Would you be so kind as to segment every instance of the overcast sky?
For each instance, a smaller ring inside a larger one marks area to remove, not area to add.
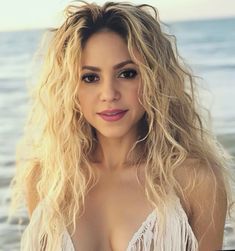
[[[10,30],[29,29],[47,27],[55,26],[60,23],[62,15],[61,13],[65,6],[72,2],[69,0],[0,0],[0,30]],[[158,8],[160,15],[160,20],[165,21],[183,20],[192,19],[200,19],[218,17],[222,17],[235,16],[235,0],[149,0],[145,1],[135,0],[131,0],[128,2],[137,3],[148,3]],[[106,1],[98,0],[93,1],[99,3],[103,3]]]

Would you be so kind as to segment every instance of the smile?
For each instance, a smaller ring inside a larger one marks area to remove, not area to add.
[[[113,121],[117,121],[124,117],[126,113],[129,110],[106,110],[108,111],[104,111],[100,113],[97,114],[103,119],[103,120],[112,122]]]

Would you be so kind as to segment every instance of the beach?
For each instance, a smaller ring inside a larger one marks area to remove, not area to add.
[[[229,18],[225,19],[219,19],[177,22],[168,24],[167,30],[176,36],[179,53],[192,70],[198,77],[198,84],[201,89],[200,95],[201,99],[200,101],[211,113],[212,122],[211,126],[217,138],[229,153],[235,156],[235,104],[234,100],[235,90],[235,18]],[[9,184],[15,172],[15,150],[16,144],[23,133],[26,116],[29,109],[29,96],[27,88],[28,84],[34,81],[35,65],[35,53],[39,46],[44,30],[32,30],[28,31],[6,32],[0,32],[0,140],[0,239],[0,251],[16,251],[20,248],[19,243],[21,234],[28,222],[27,212],[26,208],[20,211],[23,221],[21,226],[18,226],[16,221],[12,221],[10,225],[6,222],[7,218],[10,196]],[[235,230],[229,220],[226,220],[223,249],[235,249]],[[235,172],[235,166],[229,167]]]

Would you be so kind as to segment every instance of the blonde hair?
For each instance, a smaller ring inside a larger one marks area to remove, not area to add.
[[[24,182],[35,174],[39,174],[35,185],[40,201],[44,200],[43,217],[43,224],[38,235],[38,241],[49,250],[56,250],[62,229],[72,224],[74,232],[77,214],[81,214],[84,209],[84,201],[88,192],[98,181],[93,169],[89,163],[96,145],[94,130],[81,116],[78,99],[78,84],[80,77],[80,61],[83,47],[91,35],[104,29],[118,33],[126,42],[130,55],[139,66],[142,82],[142,87],[140,100],[146,112],[140,123],[140,136],[137,140],[132,150],[140,145],[144,154],[132,164],[139,165],[143,158],[145,163],[146,186],[145,191],[149,200],[158,210],[164,223],[164,215],[167,197],[172,189],[183,195],[183,191],[174,176],[174,172],[189,158],[197,160],[197,165],[188,165],[186,169],[196,169],[197,173],[190,178],[190,190],[195,187],[194,180],[199,172],[199,167],[209,171],[214,178],[214,190],[217,185],[215,171],[217,166],[226,187],[228,201],[232,202],[230,186],[228,182],[229,166],[232,159],[204,125],[202,119],[198,105],[195,78],[183,62],[178,54],[174,37],[164,33],[161,27],[157,11],[154,7],[146,4],[138,5],[108,2],[101,6],[80,1],[78,5],[71,5],[66,9],[67,19],[60,28],[53,30],[53,34],[46,57],[40,81],[35,87],[32,93],[33,105],[25,129],[24,135],[17,149],[17,171],[11,185],[13,190],[12,205],[13,212],[24,199],[28,188]],[[139,62],[134,53],[135,47],[143,58],[144,63]]]

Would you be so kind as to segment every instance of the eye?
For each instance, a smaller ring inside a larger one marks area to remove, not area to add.
[[[98,81],[99,78],[98,77],[96,74],[88,73],[90,74],[84,74],[81,79],[86,83],[92,83]]]
[[[137,71],[133,69],[127,69],[129,70],[125,70],[120,73],[119,77],[129,79],[135,78],[137,74]]]

